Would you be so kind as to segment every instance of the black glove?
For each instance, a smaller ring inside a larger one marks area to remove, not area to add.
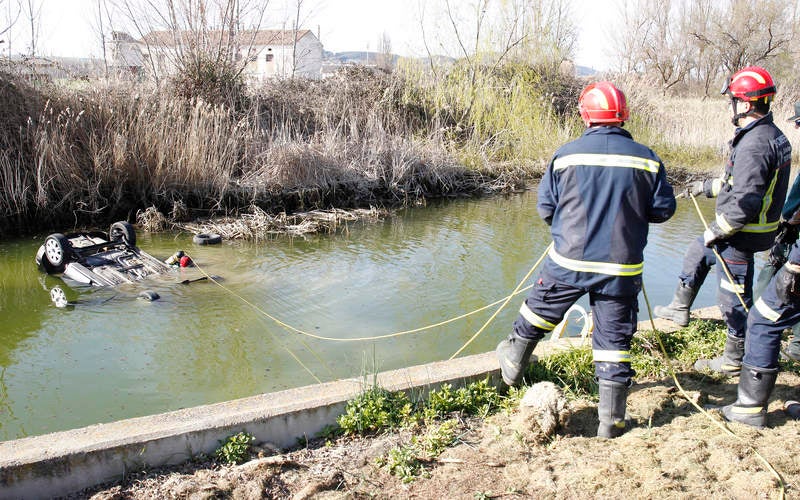
[[[798,235],[800,231],[800,227],[797,225],[793,225],[784,221],[780,223],[776,237],[774,242],[790,247],[798,240]]]
[[[785,304],[790,304],[800,302],[800,274],[791,270],[784,265],[779,270],[773,279],[775,286],[776,296]]]
[[[775,269],[779,269],[787,262],[790,246],[777,242],[772,246],[768,255],[768,259],[769,265]]]
[[[775,242],[770,250],[768,257],[769,264],[777,269],[784,265],[787,261],[789,252],[792,246],[798,240],[798,226],[789,224],[783,220],[780,225],[775,238]]]

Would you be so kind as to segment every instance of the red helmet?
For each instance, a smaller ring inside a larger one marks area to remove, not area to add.
[[[579,109],[581,117],[587,126],[594,124],[625,122],[629,117],[629,111],[624,93],[615,87],[612,83],[605,81],[601,81],[587,86],[582,92],[579,98]]]
[[[744,101],[755,101],[764,98],[766,102],[770,102],[772,98],[776,93],[776,88],[770,74],[763,68],[756,66],[750,66],[742,69],[733,74],[727,81],[721,92],[723,94],[729,94],[732,98]]]

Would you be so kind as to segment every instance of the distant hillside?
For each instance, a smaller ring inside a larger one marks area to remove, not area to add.
[[[332,64],[354,64],[373,65],[382,60],[385,54],[371,51],[354,51],[336,52],[324,51],[323,56],[325,63]],[[584,66],[576,66],[576,76],[581,77],[593,76],[599,72],[596,69]],[[453,62],[457,59],[447,56],[438,55],[433,57],[436,64],[444,64]],[[401,57],[392,53],[392,64],[395,65]],[[418,58],[427,62],[427,57],[423,58]]]

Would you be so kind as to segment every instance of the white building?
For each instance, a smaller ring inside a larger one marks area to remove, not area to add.
[[[153,31],[147,34],[140,40],[136,40],[126,33],[113,32],[112,58],[114,67],[122,72],[136,74],[149,74],[155,72],[160,76],[172,74],[176,67],[176,62],[184,52],[198,46],[207,46],[210,51],[229,50],[235,53],[236,64],[244,65],[244,75],[253,82],[271,78],[302,77],[317,78],[321,76],[323,46],[315,35],[309,30],[254,30],[238,32],[231,40],[225,40],[226,33],[215,31],[204,34],[187,32]]]

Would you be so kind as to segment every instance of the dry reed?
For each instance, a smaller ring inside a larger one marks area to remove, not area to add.
[[[0,75],[0,109],[6,113],[0,121],[0,236],[83,225],[102,225],[118,219],[132,220],[151,207],[167,221],[153,220],[154,227],[239,212],[253,205],[266,214],[290,214],[324,209],[419,204],[432,197],[459,196],[520,189],[539,175],[553,151],[583,130],[574,104],[585,81],[520,65],[478,69],[474,79],[459,65],[433,75],[411,65],[392,74],[352,67],[330,79],[273,81],[249,90],[236,109],[195,98],[179,99],[169,88],[155,89],[143,84],[99,83],[80,88],[49,86],[35,89],[6,75]],[[652,146],[670,166],[707,168],[721,163],[729,130],[723,108],[710,99],[663,98],[644,82],[629,80],[623,87],[629,95],[634,117],[628,125],[637,139]]]

